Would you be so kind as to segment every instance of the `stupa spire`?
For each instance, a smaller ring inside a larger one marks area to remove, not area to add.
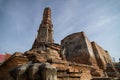
[[[34,42],[33,47],[34,48],[35,47],[39,48],[40,46],[41,45],[54,43],[53,36],[53,28],[52,30],[53,26],[51,18],[51,9],[48,7],[47,6],[44,10],[43,14],[43,18],[39,27],[37,36]]]
[[[51,17],[51,11],[50,7],[46,7],[44,10],[43,17],[42,24],[52,24]]]

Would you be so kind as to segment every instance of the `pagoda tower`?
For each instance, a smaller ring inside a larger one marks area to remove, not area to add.
[[[45,45],[54,43],[53,36],[53,25],[51,19],[51,9],[48,7],[47,7],[44,9],[43,18],[39,27],[37,36],[32,47],[33,48],[41,48],[45,47]]]

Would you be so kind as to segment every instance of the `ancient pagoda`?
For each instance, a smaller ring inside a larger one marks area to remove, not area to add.
[[[38,31],[37,38],[36,38],[32,48],[38,48],[40,50],[44,50],[45,49],[45,45],[54,43],[53,36],[53,25],[51,19],[51,10],[48,6],[47,9],[46,7],[43,14],[43,18],[39,27]]]
[[[79,32],[71,34],[67,36],[63,39],[61,40],[61,44],[54,43],[53,36],[53,26],[51,16],[51,9],[48,7],[47,6],[44,10],[42,20],[38,30],[37,37],[36,37],[31,49],[23,53],[19,52],[16,52],[3,63],[0,66],[0,80],[111,80],[115,79],[116,80],[120,80],[119,77],[120,73],[120,67],[116,68],[108,52],[108,51],[105,50],[95,42],[91,42],[87,37],[84,32]]]

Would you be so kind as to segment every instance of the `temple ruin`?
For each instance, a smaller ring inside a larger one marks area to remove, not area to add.
[[[95,42],[91,42],[87,37],[84,32],[80,32],[71,34],[67,36],[63,39],[61,40],[61,44],[54,43],[53,34],[53,26],[51,16],[51,9],[48,7],[47,6],[44,10],[43,14],[43,18],[39,27],[37,37],[36,37],[32,47],[31,49],[23,53],[19,52],[16,52],[9,58],[3,63],[0,66],[0,80],[119,80],[120,74],[119,68],[116,69],[114,64],[110,56],[108,51],[105,50]]]

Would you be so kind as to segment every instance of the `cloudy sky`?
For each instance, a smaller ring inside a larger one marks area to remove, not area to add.
[[[69,34],[77,32],[84,31],[88,37],[90,41],[94,41],[97,43],[106,50],[108,50],[111,56],[116,58],[117,61],[119,57],[120,58],[120,32],[120,0],[0,0],[0,53],[13,53],[17,51],[21,52],[25,52],[25,51],[30,49],[31,48],[35,38],[35,36],[39,27],[39,25],[41,22],[43,11],[45,7],[51,7],[52,11],[52,20],[54,27],[54,38],[55,42],[60,43],[60,42],[63,38]]]

